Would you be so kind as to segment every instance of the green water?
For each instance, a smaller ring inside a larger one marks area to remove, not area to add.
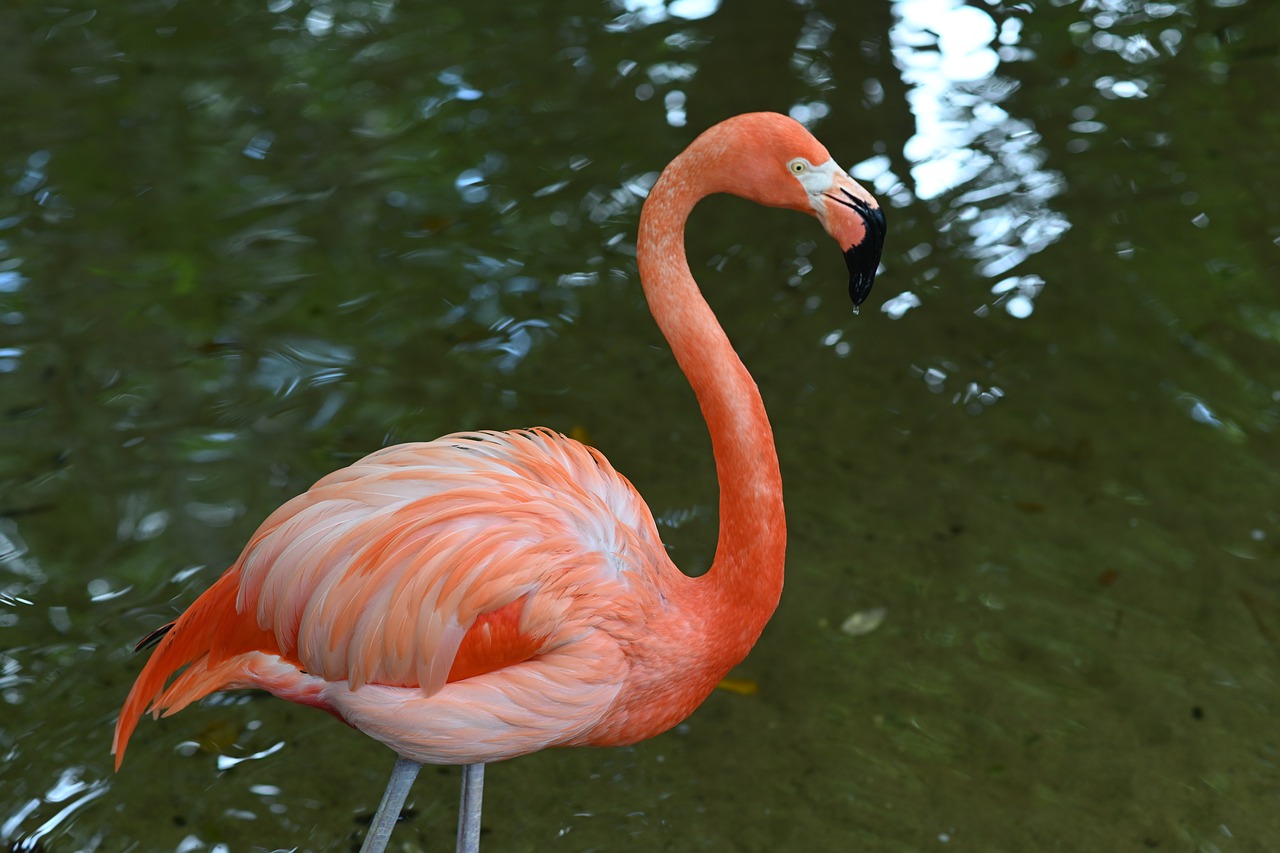
[[[257,694],[223,694],[164,722],[143,721],[118,776],[107,752],[116,711],[141,663],[130,648],[212,582],[270,510],[330,470],[382,445],[467,428],[542,425],[586,436],[647,496],[678,565],[700,573],[714,550],[716,492],[708,443],[691,396],[645,310],[634,271],[634,228],[646,182],[702,128],[736,111],[772,109],[796,114],[885,201],[891,227],[881,278],[861,315],[849,315],[841,257],[812,220],[727,199],[708,200],[690,222],[690,262],[769,404],[786,481],[790,535],[787,588],[775,620],[735,675],[759,685],[754,696],[720,690],[678,730],[631,749],[551,751],[490,768],[483,845],[487,851],[1095,850],[1260,851],[1280,849],[1280,118],[1280,5],[1266,0],[971,2],[594,3],[196,2],[9,2],[0,11],[0,843],[12,850],[354,850],[394,759],[388,751],[325,715]],[[394,849],[451,850],[457,769],[422,775]],[[883,607],[884,622],[858,637],[840,630],[847,617]]]

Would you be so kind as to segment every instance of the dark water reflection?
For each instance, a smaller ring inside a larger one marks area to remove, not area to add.
[[[781,611],[738,674],[760,685],[752,697],[720,691],[680,730],[630,750],[552,752],[503,765],[490,774],[487,850],[1270,849],[1280,834],[1280,687],[1280,298],[1279,114],[1273,108],[1280,6],[1260,0],[999,3],[922,0],[733,5],[688,1],[511,5],[279,2],[6,4],[0,11],[0,169],[0,484],[0,843],[23,850],[337,849],[358,836],[392,762],[386,751],[322,715],[258,696],[230,693],[161,723],[143,722],[120,776],[107,755],[113,717],[140,663],[129,647],[213,580],[268,511],[327,471],[382,445],[465,428],[545,424],[592,440],[646,493],[679,565],[700,573],[713,553],[715,487],[702,423],[639,297],[633,258],[636,213],[655,172],[700,129],[731,113],[767,107],[800,117],[889,204],[893,231],[871,311],[847,315],[839,256],[803,218],[713,198],[691,223],[690,260],[769,402],[788,486],[791,572]],[[435,849],[452,833],[455,775],[425,773],[397,839]],[[883,608],[884,622],[856,637],[840,626]]]

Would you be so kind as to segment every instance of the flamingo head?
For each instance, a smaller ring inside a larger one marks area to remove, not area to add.
[[[873,196],[830,159],[824,163],[812,164],[796,157],[788,165],[789,170],[804,187],[812,210],[827,231],[841,246],[849,273],[849,293],[855,307],[860,306],[870,293],[880,261],[887,228],[885,213]]]
[[[767,205],[798,210],[816,216],[830,236],[841,246],[850,275],[849,294],[856,308],[869,296],[879,264],[886,232],[885,214],[875,198],[838,166],[825,147],[798,121],[776,113],[753,113],[730,118],[706,133],[721,143],[712,154],[719,168],[722,184],[717,188]]]

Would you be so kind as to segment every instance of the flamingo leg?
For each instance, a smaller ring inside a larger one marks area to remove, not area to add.
[[[361,853],[381,853],[385,850],[413,782],[421,767],[419,763],[403,757],[398,757],[382,799],[373,819],[361,849]]]
[[[463,765],[462,793],[460,798],[458,835],[456,853],[479,853],[479,843],[484,773],[485,763]]]

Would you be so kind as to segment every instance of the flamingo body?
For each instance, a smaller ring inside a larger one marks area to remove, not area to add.
[[[651,514],[635,490],[597,451],[547,429],[465,433],[381,450],[322,479],[267,518],[232,567],[166,630],[123,705],[113,745],[118,767],[141,714],[172,714],[217,689],[258,687],[284,699],[321,708],[388,745],[408,762],[479,764],[559,745],[624,745],[658,734],[687,717],[755,643],[781,596],[786,538],[781,479],[772,433],[759,392],[696,286],[684,255],[683,226],[695,203],[710,192],[725,192],[814,215],[845,252],[855,306],[866,297],[879,260],[885,222],[877,204],[800,124],[784,116],[756,112],[727,120],[705,131],[663,171],[642,208],[637,249],[640,276],[651,311],[694,391],[710,432],[720,488],[718,547],[711,569],[696,580],[681,573],[666,556]],[[394,822],[394,812],[382,828],[381,845]]]
[[[120,762],[134,722],[153,698],[154,710],[170,715],[215,690],[256,686],[288,700],[323,708],[404,755],[426,764],[493,761],[557,745],[621,745],[644,739],[682,720],[712,689],[724,664],[703,665],[673,681],[668,670],[689,657],[728,652],[723,641],[710,645],[684,611],[696,604],[697,586],[667,559],[650,512],[630,483],[597,451],[551,431],[462,433],[384,449],[326,477],[275,511],[252,538],[238,561],[164,636],[125,704],[115,749]],[[186,663],[187,669],[161,693],[166,677]]]

